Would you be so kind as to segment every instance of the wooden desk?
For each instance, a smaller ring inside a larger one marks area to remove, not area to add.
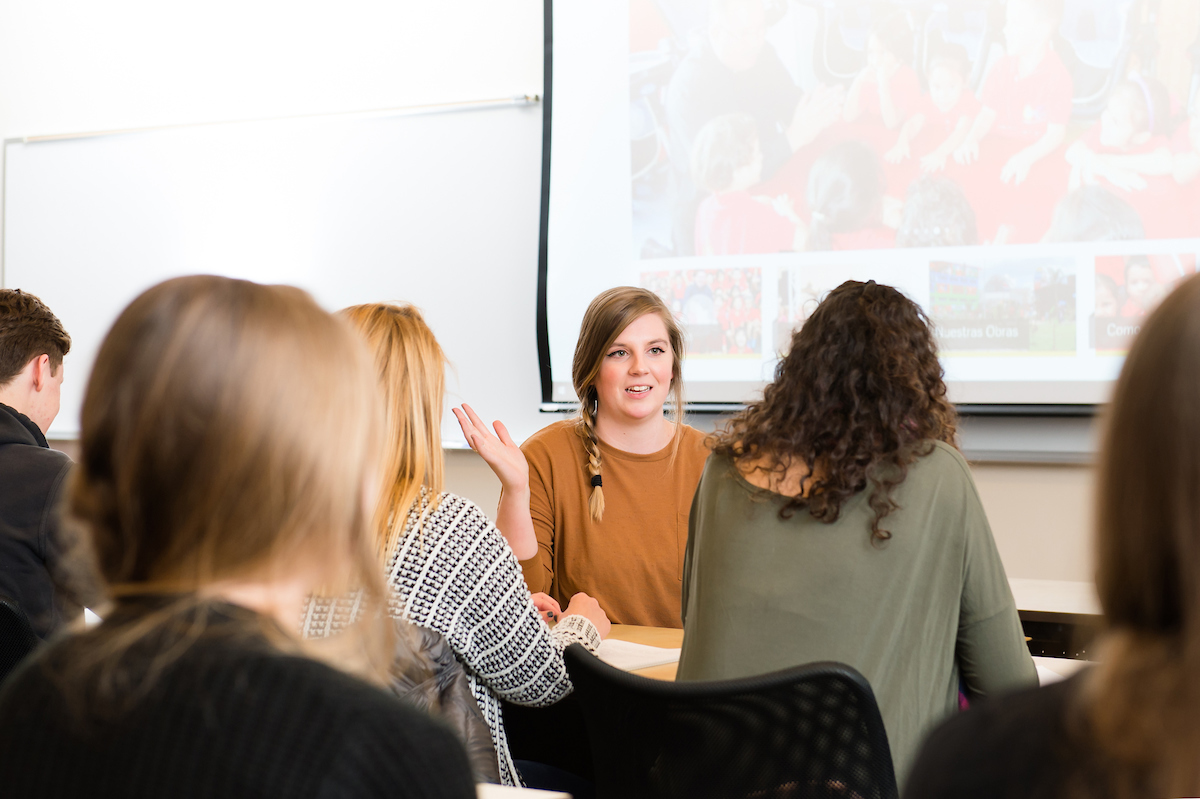
[[[1065,627],[1065,645],[1067,649],[1085,649],[1089,643],[1100,620],[1101,611],[1094,586],[1089,582],[1018,579],[1009,579],[1021,619],[1028,631],[1040,629],[1046,625]],[[683,629],[659,628],[613,624],[610,638],[664,648],[677,648],[682,645]],[[677,672],[677,662],[635,670],[631,673],[655,679],[674,680]],[[1072,652],[1046,652],[1057,660]],[[1065,668],[1071,664],[1061,663]]]
[[[613,624],[610,637],[617,640],[665,648],[680,648],[683,638],[683,629],[661,628]],[[677,671],[677,662],[635,670],[631,673],[650,678],[673,681]]]

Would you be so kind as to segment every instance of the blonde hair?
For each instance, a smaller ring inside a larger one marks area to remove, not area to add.
[[[334,590],[361,588],[369,600],[382,604],[384,589],[372,548],[365,500],[374,485],[380,403],[365,351],[346,324],[325,312],[301,289],[209,276],[192,276],[165,281],[144,292],[123,311],[102,343],[86,390],[81,417],[81,458],[70,490],[69,511],[88,530],[96,565],[110,595],[118,600],[148,594],[181,595],[177,602],[125,629],[102,637],[87,659],[72,665],[105,689],[92,696],[120,702],[122,655],[188,607],[205,607],[204,588],[222,581],[288,577],[299,572]],[[375,675],[385,675],[393,640],[390,621],[368,612],[354,636]],[[263,629],[280,648],[301,648],[300,641],[270,625]],[[151,668],[149,683],[180,649],[176,647]]]
[[[431,507],[435,507],[444,485],[444,458],[441,447],[441,420],[444,394],[446,357],[418,309],[411,305],[378,303],[353,306],[340,312],[365,340],[371,353],[384,400],[382,492],[373,524],[379,554],[382,559],[393,550],[403,533],[406,517],[425,486],[430,497]]]
[[[577,427],[588,456],[587,472],[593,479],[600,476],[602,463],[599,441],[595,431],[598,397],[595,385],[608,349],[625,328],[644,315],[654,313],[662,319],[667,330],[673,356],[671,392],[673,399],[672,415],[675,428],[672,458],[677,454],[682,428],[683,406],[682,360],[684,356],[684,338],[682,329],[665,304],[657,295],[646,289],[631,287],[617,287],[603,292],[592,301],[584,315],[573,359],[572,370],[573,385],[580,402],[580,417]],[[605,509],[602,486],[594,485],[589,498],[589,512],[593,521],[601,521]]]

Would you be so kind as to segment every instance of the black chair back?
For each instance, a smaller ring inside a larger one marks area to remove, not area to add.
[[[37,647],[38,640],[26,615],[16,601],[6,596],[0,595],[0,685],[17,665]]]
[[[674,799],[732,798],[797,799],[836,797],[840,799],[896,799],[898,793],[885,729],[871,689],[863,675],[847,665],[829,662],[811,664],[751,678],[711,682],[669,682],[640,677],[609,666],[576,643],[565,652],[568,669],[589,730],[598,797]]]

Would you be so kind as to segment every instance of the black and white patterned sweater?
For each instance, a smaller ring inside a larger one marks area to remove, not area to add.
[[[526,706],[548,706],[567,696],[572,689],[561,652],[576,641],[594,652],[601,642],[595,626],[581,615],[565,616],[552,630],[537,612],[515,556],[505,538],[478,506],[459,496],[444,491],[434,509],[425,490],[409,513],[400,541],[386,562],[386,578],[394,594],[389,606],[390,614],[442,633],[466,670],[475,697],[490,729],[497,752],[501,779],[505,785],[521,785],[508,747],[499,699]],[[337,631],[358,610],[341,605],[335,613],[327,599],[311,601],[304,619],[305,637],[325,637]]]

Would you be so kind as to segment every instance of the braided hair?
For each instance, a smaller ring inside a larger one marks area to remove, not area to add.
[[[672,379],[673,417],[676,429],[673,456],[679,445],[683,403],[681,365],[684,353],[683,331],[662,299],[647,289],[626,286],[613,288],[601,293],[592,301],[584,315],[573,359],[572,370],[573,385],[580,402],[580,416],[576,428],[588,457],[586,468],[592,486],[589,498],[589,515],[597,523],[602,519],[605,505],[601,478],[602,456],[595,428],[599,401],[595,383],[608,349],[626,327],[649,312],[658,314],[666,326],[673,355]]]

